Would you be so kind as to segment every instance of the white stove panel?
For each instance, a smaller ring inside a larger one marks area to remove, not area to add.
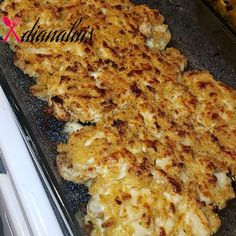
[[[5,236],[12,236],[16,235],[21,236],[28,236],[32,235],[32,233],[30,234],[25,218],[22,213],[19,203],[16,197],[16,194],[11,183],[7,174],[0,174],[0,215],[3,222],[3,226]]]
[[[0,86],[0,148],[2,152],[4,164],[13,187],[13,189],[6,189],[7,181],[4,176],[0,182],[1,188],[1,193],[5,195],[1,202],[3,208],[7,215],[5,219],[5,223],[9,222],[12,231],[17,230],[17,234],[26,230],[26,226],[28,226],[28,232],[33,236],[62,236],[63,234],[57,219],[51,205],[34,165],[24,141],[18,128],[11,108],[3,92]],[[17,215],[24,215],[23,216],[27,223],[22,223],[21,229],[19,225],[23,221],[23,217],[17,221],[15,219],[15,214],[17,203],[24,212],[20,214],[17,209]],[[18,201],[18,204],[14,199],[11,204],[12,198],[12,191],[16,193]]]

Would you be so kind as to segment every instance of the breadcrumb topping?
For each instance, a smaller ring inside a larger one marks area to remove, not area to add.
[[[236,176],[236,91],[215,80],[208,71],[186,71],[187,60],[178,49],[166,47],[172,37],[162,15],[155,9],[151,9],[144,5],[135,5],[126,0],[111,1],[93,0],[49,1],[7,0],[0,5],[0,16],[7,15],[11,20],[16,16],[21,17],[21,23],[17,28],[17,33],[21,34],[30,29],[39,17],[42,26],[60,30],[69,29],[78,16],[83,18],[81,27],[91,26],[94,30],[93,39],[91,43],[41,42],[35,43],[23,42],[16,45],[13,37],[8,43],[15,52],[15,63],[22,71],[35,79],[36,83],[31,89],[32,94],[48,102],[49,110],[58,120],[66,121],[65,131],[68,135],[68,143],[58,145],[57,167],[61,176],[66,180],[81,184],[87,184],[91,198],[88,204],[85,222],[92,226],[91,235],[131,235],[136,236],[157,235],[162,236],[173,235],[211,235],[216,232],[220,225],[220,220],[216,211],[225,207],[228,200],[235,197],[230,176]],[[78,123],[92,122],[93,126],[83,126]],[[6,28],[0,26],[0,34],[4,36]]]

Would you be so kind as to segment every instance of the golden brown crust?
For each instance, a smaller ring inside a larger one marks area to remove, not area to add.
[[[64,179],[89,186],[91,197],[86,218],[87,223],[93,224],[92,235],[212,235],[220,226],[219,217],[214,211],[225,207],[228,200],[235,197],[228,174],[236,175],[236,92],[217,81],[206,71],[194,71],[184,72],[186,65],[186,58],[175,48],[165,48],[170,39],[170,34],[162,16],[157,10],[153,10],[144,5],[137,6],[127,1],[49,1],[8,1],[1,4],[2,14],[8,14],[12,20],[17,12],[23,23],[18,27],[19,33],[24,32],[40,16],[45,26],[69,28],[78,15],[85,16],[82,25],[95,28],[93,41],[89,44],[49,43],[21,43],[17,48],[11,39],[10,43],[16,54],[15,64],[27,74],[36,78],[36,83],[31,89],[33,94],[48,102],[50,112],[59,120],[68,121],[71,128],[67,143],[58,145],[57,165],[59,173]],[[77,121],[97,123],[92,126],[79,126]]]
[[[6,1],[1,6],[2,11],[1,15],[7,14],[12,20],[16,14],[21,19],[21,23],[17,28],[19,35],[32,27],[34,22],[40,17],[40,21],[43,26],[48,31],[53,28],[60,30],[70,29],[72,22],[75,22],[80,15],[83,19],[77,30],[90,26],[94,31],[92,43],[86,43],[46,42],[28,43],[22,42],[16,50],[16,65],[26,73],[36,78],[37,83],[32,90],[35,95],[47,101],[49,106],[54,106],[53,113],[58,119],[67,121],[70,120],[86,122],[87,121],[98,121],[104,113],[102,104],[127,90],[124,85],[129,83],[127,76],[128,72],[137,67],[143,65],[133,65],[123,59],[132,56],[138,57],[150,47],[155,51],[163,50],[169,41],[171,37],[167,26],[163,24],[164,18],[157,10],[152,10],[144,5],[137,6],[132,4],[128,1],[115,2],[105,1],[96,1],[96,7],[92,7],[94,1],[81,1],[59,2],[34,2],[24,0],[23,4],[16,1]],[[60,93],[64,104],[59,105],[51,102],[51,97]],[[70,81],[62,82],[62,78],[70,76]],[[122,78],[123,84],[117,74],[118,71],[123,74]],[[1,27],[1,34],[5,34],[6,27]],[[148,33],[144,30],[148,27],[150,28]],[[88,87],[82,86],[86,82],[88,83]],[[40,12],[36,15],[31,13],[33,12]],[[154,52],[151,57],[156,57]],[[99,73],[101,74],[99,78],[96,78]],[[12,39],[12,45],[14,45],[14,39]],[[63,65],[66,59],[67,65]],[[81,91],[81,95],[76,93]],[[93,93],[89,94],[92,89]],[[90,105],[86,105],[89,101]]]

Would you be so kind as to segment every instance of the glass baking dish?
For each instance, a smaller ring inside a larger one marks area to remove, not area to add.
[[[222,1],[224,0],[203,0],[205,4],[209,7],[210,10],[214,12],[216,15],[221,21],[228,30],[234,34],[236,34],[236,1],[234,0]]]
[[[89,196],[86,187],[82,185],[78,185],[62,180],[58,174],[55,163],[56,153],[56,144],[60,142],[66,142],[66,137],[62,134],[63,122],[59,122],[54,118],[46,114],[47,104],[30,95],[29,88],[34,82],[34,80],[25,75],[17,68],[13,64],[14,53],[11,52],[7,44],[0,43],[0,83],[9,101],[12,106],[20,124],[26,140],[32,152],[32,158],[45,184],[47,190],[54,200],[64,220],[62,224],[69,225],[70,230],[64,230],[65,234],[83,235],[86,234],[86,228],[83,223],[83,218],[86,212],[86,207]],[[203,2],[199,0],[192,1],[186,0],[161,0],[157,1],[134,1],[138,4],[144,3],[153,8],[158,8],[164,16],[172,34],[172,39],[170,45],[179,49],[185,54],[188,59],[188,69],[207,69],[214,75],[217,80],[221,80],[228,85],[236,88],[236,62],[235,58],[236,52],[236,40],[235,35],[228,31]],[[222,235],[227,236],[236,235],[236,199],[229,203],[227,208],[220,213],[222,221],[222,226],[216,235]]]

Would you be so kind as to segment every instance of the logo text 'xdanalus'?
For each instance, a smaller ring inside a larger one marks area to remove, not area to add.
[[[20,43],[21,41],[20,39],[14,30],[15,27],[19,24],[20,20],[18,17],[15,17],[12,22],[7,16],[4,16],[3,19],[4,24],[10,29],[8,33],[6,35],[3,40],[3,42],[6,42],[10,35],[13,34],[13,35],[17,41],[18,42]]]

